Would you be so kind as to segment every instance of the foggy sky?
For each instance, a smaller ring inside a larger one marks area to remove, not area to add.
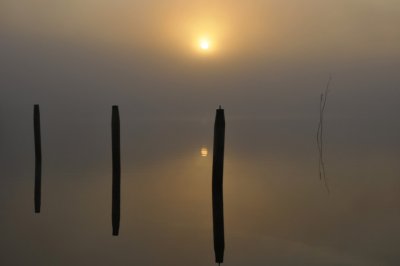
[[[400,2],[395,0],[369,0],[213,1],[96,1],[2,0],[0,4],[0,206],[0,265],[213,265],[211,213],[211,170],[212,130],[215,109],[221,104],[226,112],[225,198],[226,265],[336,265],[399,265],[398,244],[400,240],[399,124],[398,120],[400,92]],[[117,238],[111,236],[111,107],[119,104],[121,114],[122,180],[121,235]],[[42,116],[43,160],[43,212],[38,216],[33,214],[33,104],[40,104]],[[319,98],[330,74],[333,78],[326,114],[326,159],[328,178],[332,193],[328,195],[318,177],[316,134]],[[207,31],[215,42],[215,51],[205,57],[193,48],[193,39]],[[202,146],[209,148],[209,157],[199,157]]]

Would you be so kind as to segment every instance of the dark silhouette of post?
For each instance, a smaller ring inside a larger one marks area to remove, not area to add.
[[[120,216],[120,174],[121,176],[120,169],[120,122],[118,106],[114,105],[112,108],[112,166],[113,170],[112,185],[112,221],[113,235],[117,236],[119,234]]]
[[[216,116],[214,128],[213,160],[212,177],[212,192],[213,214],[213,223],[214,243],[215,259],[218,264],[222,263],[223,261],[225,245],[224,236],[224,226],[223,203],[223,173],[224,151],[225,129],[225,125],[224,110],[220,107],[216,111]]]
[[[34,122],[34,134],[35,156],[35,172],[34,195],[34,203],[35,213],[40,213],[41,205],[41,183],[42,161],[41,142],[40,119],[40,112],[39,105],[35,103],[34,108],[34,116],[33,114]]]

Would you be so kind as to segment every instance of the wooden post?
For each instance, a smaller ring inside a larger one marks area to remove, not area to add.
[[[223,203],[223,173],[224,151],[225,129],[225,125],[224,110],[220,107],[216,111],[216,116],[214,128],[213,160],[212,177],[212,192],[213,214],[213,223],[214,243],[215,259],[216,263],[222,263],[223,261],[225,245],[224,236],[224,226]]]
[[[116,236],[119,234],[120,216],[120,174],[121,176],[120,167],[120,122],[118,106],[114,105],[112,108],[112,165],[113,169],[112,186],[112,219],[113,235]]]
[[[40,119],[40,112],[39,105],[35,103],[34,108],[34,134],[35,156],[35,172],[34,195],[34,203],[35,213],[40,213],[41,205],[41,183],[42,161],[41,142]]]

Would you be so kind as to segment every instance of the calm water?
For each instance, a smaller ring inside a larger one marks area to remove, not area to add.
[[[380,35],[380,29],[390,29],[379,19],[375,34],[369,34],[370,27],[351,24],[354,31],[330,35],[331,39],[341,34],[355,36],[362,31],[364,37],[342,45],[331,41],[328,46],[309,31],[297,33],[310,39],[292,49],[251,56],[265,49],[253,46],[251,55],[211,60],[177,57],[173,54],[135,50],[127,54],[118,50],[103,50],[78,38],[71,41],[37,33],[0,26],[0,265],[43,265],[78,266],[95,265],[194,266],[213,265],[211,194],[212,139],[215,110],[220,103],[226,110],[226,136],[224,188],[225,220],[225,265],[330,266],[396,266],[400,264],[400,124],[398,119],[400,90],[398,39]],[[111,108],[114,103],[119,105],[121,118],[122,186],[120,237],[111,237]],[[41,105],[43,164],[42,191],[42,214],[34,215],[33,208],[34,154],[33,133],[33,106],[36,102]],[[319,96],[330,74],[334,77],[325,115],[325,159],[330,195],[318,177],[317,131]],[[381,18],[388,12],[397,33],[397,12],[382,11]],[[289,28],[281,34],[288,37],[300,27]],[[361,21],[372,22],[370,17],[361,15]],[[298,43],[291,40],[281,39],[288,45]],[[208,156],[202,156],[203,148],[208,149]],[[43,20],[42,25],[54,25]]]
[[[38,215],[33,214],[33,143],[31,106],[2,109],[1,189],[1,257],[5,265],[209,265],[213,263],[211,198],[212,133],[214,110],[201,110],[204,115],[197,117],[159,116],[143,119],[129,117],[129,107],[121,106],[122,184],[121,232],[119,237],[111,237],[111,181],[110,108],[83,108],[69,113],[66,106],[42,106],[42,130],[44,162],[43,178],[42,213]],[[398,126],[377,120],[327,118],[327,137],[326,163],[331,195],[327,194],[317,175],[317,154],[315,138],[316,117],[305,118],[255,119],[233,116],[227,107],[226,112],[227,127],[226,136],[225,186],[226,265],[233,265],[379,265],[396,265],[398,258],[397,244],[400,239],[399,174]],[[209,150],[208,156],[200,156],[203,147]],[[12,120],[7,117],[6,111],[15,115]]]

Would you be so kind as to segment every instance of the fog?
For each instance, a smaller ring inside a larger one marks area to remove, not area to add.
[[[124,1],[61,1],[3,0],[0,4],[0,201],[1,265],[208,265],[213,263],[211,196],[212,137],[215,110],[221,104],[226,113],[226,143],[224,189],[226,250],[225,265],[398,265],[400,260],[397,244],[400,240],[399,175],[400,125],[397,118],[399,111],[400,5],[398,1],[349,0],[345,1],[296,0],[288,1]],[[121,120],[122,195],[120,237],[111,237],[111,107],[119,104]],[[34,157],[33,132],[33,104],[40,104],[42,129],[43,163],[42,213],[34,215],[33,207]],[[319,98],[331,74],[332,80],[325,116],[325,159],[330,195],[319,178],[316,134],[319,116]],[[209,34],[213,47],[209,54],[200,53],[195,46],[196,38],[203,34]],[[209,148],[209,156],[200,157],[201,147]]]

